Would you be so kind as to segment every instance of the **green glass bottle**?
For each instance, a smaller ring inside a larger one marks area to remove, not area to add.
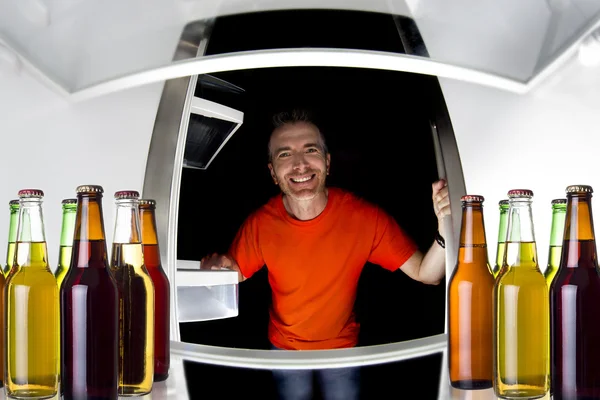
[[[565,221],[566,213],[566,199],[562,198],[552,200],[551,204],[552,208],[552,215],[551,232],[547,265],[544,275],[549,289],[559,267],[561,259],[561,254]]]
[[[494,267],[492,273],[495,279],[498,275],[502,265],[502,261],[504,253],[507,233],[508,214],[509,206],[509,201],[506,199],[504,199],[499,202],[500,217],[499,221],[498,238],[497,246],[496,259]]]
[[[19,208],[20,208],[18,199],[10,200],[9,204],[10,216],[9,225],[8,246],[6,259],[6,263],[3,269],[3,273],[4,277],[7,277],[12,267],[14,259],[14,255],[16,244],[17,229],[18,225]]]
[[[62,200],[62,224],[59,254],[59,258],[55,272],[57,283],[59,289],[69,268],[71,260],[72,249],[75,224],[75,220],[77,208],[77,200],[76,198]]]
[[[525,189],[508,191],[509,206],[506,248],[501,269],[494,286],[494,352],[495,356],[494,381],[494,389],[497,397],[507,399],[517,399],[521,398],[534,399],[546,396],[549,392],[550,363],[549,356],[550,345],[549,294],[545,279],[539,267],[538,261],[531,206],[533,192]]]

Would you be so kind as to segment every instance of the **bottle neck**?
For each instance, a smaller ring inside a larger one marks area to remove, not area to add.
[[[115,229],[113,239],[113,244],[129,244],[136,243],[141,244],[141,239],[139,217],[139,200],[135,199],[118,199],[116,202]]]
[[[477,204],[468,204],[463,206],[460,242],[460,246],[467,247],[480,246],[486,246],[486,241],[482,209],[481,203]]]
[[[10,213],[9,228],[8,243],[15,243],[17,239],[17,232],[19,217],[19,211],[20,207],[17,203],[17,205],[10,205]]]
[[[561,265],[566,263],[566,266],[570,268],[582,266],[586,267],[595,268],[597,264],[597,252],[595,242],[595,235],[593,225],[593,220],[591,202],[591,194],[586,193],[580,194],[568,194],[566,212],[563,245],[563,257]]]
[[[499,231],[498,229],[498,243],[503,243],[506,241],[508,222],[508,214],[509,206],[507,205],[502,205],[500,208]]]
[[[37,198],[27,198],[20,201],[19,220],[17,232],[17,242],[34,242],[38,243],[46,241],[45,236],[45,231],[43,221],[42,204],[42,200]]]
[[[75,217],[73,239],[80,241],[105,241],[105,236],[102,207],[101,202],[101,193],[95,193],[91,194],[85,193],[79,193]]]
[[[551,225],[550,246],[557,247],[562,246],[562,242],[563,240],[565,223],[566,211],[566,204],[556,204],[552,206],[552,220]]]
[[[157,245],[158,243],[157,232],[156,227],[155,212],[153,208],[145,207],[139,207],[140,219],[140,227],[142,239],[142,243],[145,245]]]
[[[74,236],[75,222],[77,212],[77,208],[76,204],[64,204],[63,206],[62,225],[60,243],[60,247],[71,247],[73,243]]]
[[[521,242],[534,243],[535,239],[532,214],[531,200],[528,198],[512,198],[510,201],[510,206],[508,218],[507,237],[507,242],[513,242],[511,243]]]

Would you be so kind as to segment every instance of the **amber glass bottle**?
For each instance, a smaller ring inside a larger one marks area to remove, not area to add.
[[[592,210],[592,187],[584,185],[567,186],[567,201],[565,225],[560,266],[550,288],[552,384],[553,400],[571,400],[600,399],[600,282]]]
[[[490,271],[489,264],[483,214],[483,197],[475,195],[462,196],[462,220],[457,265],[450,279],[448,292],[449,322],[449,365],[451,386],[464,390],[492,388],[493,379],[493,315],[492,302],[494,279]]]
[[[115,281],[108,269],[107,251],[103,218],[102,201],[103,187],[95,185],[82,185],[77,188],[77,199],[72,260],[60,289],[61,305],[61,344],[62,378],[61,387],[64,399],[91,400],[117,399],[118,377],[118,293]]]
[[[169,281],[162,266],[160,255],[155,215],[156,203],[153,199],[141,199],[139,204],[144,262],[152,280],[154,286],[155,296],[155,336],[154,357],[155,361],[154,366],[154,382],[167,380],[169,371],[170,359],[170,290]]]
[[[508,231],[505,254],[502,267],[495,283],[494,292],[494,319],[495,323],[494,340],[495,369],[494,374],[494,388],[497,397],[511,399],[526,398],[530,399],[541,398],[549,393],[549,305],[547,285],[538,263],[531,204],[533,195],[532,190],[518,189],[508,192],[510,206],[508,220]]]

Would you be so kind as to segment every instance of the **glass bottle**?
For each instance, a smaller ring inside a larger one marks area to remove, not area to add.
[[[544,275],[549,288],[558,269],[561,259],[561,253],[564,230],[566,211],[566,199],[555,199],[551,201],[552,213],[551,231],[547,266]]]
[[[156,202],[151,199],[141,199],[139,204],[140,220],[140,227],[142,235],[142,241],[144,258],[144,262],[152,280],[155,294],[155,326],[154,332],[155,337],[154,356],[154,382],[167,380],[170,362],[170,290],[169,281],[162,266],[161,262],[155,216]]]
[[[508,212],[509,208],[509,203],[508,199],[504,199],[499,202],[499,207],[500,215],[499,220],[498,239],[497,244],[496,259],[494,267],[492,272],[495,279],[498,275],[502,264],[505,247],[506,238],[507,234]]]
[[[61,346],[62,374],[61,389],[65,400],[74,399],[117,399],[118,382],[119,318],[117,285],[108,267],[107,253],[102,206],[103,187],[95,185],[83,185],[76,188],[77,197],[72,259],[60,289],[61,309]]]
[[[147,394],[152,390],[154,367],[154,291],[152,280],[144,263],[139,220],[139,193],[135,191],[120,191],[115,193],[116,212],[114,233],[110,268],[116,280],[119,291],[120,316],[119,325],[119,396],[135,396]]]
[[[14,256],[16,244],[19,213],[19,199],[9,200],[9,206],[10,216],[9,223],[8,246],[7,251],[6,262],[5,266],[3,270],[3,274],[6,279],[12,267],[14,260]]]
[[[552,382],[553,399],[600,399],[600,320],[598,310],[600,303],[600,284],[591,200],[593,191],[590,186],[582,185],[567,186],[566,223],[563,236],[562,255],[558,271],[550,287]]]
[[[448,292],[449,322],[449,364],[451,385],[456,388],[466,390],[491,388],[493,379],[493,325],[492,302],[494,279],[489,266],[483,214],[483,196],[468,195],[461,198],[462,208],[462,219],[457,264],[450,280]]]
[[[5,290],[6,312],[5,320],[7,324],[5,344],[6,358],[5,385],[7,397],[44,399],[55,396],[58,390],[59,360],[59,308],[58,289],[56,280],[47,262],[47,248],[42,209],[43,191],[35,189],[19,190],[20,205],[15,262],[8,279]]]
[[[532,190],[518,189],[508,191],[509,207],[506,249],[503,259],[503,264],[494,286],[494,310],[495,330],[494,334],[495,356],[494,388],[497,396],[501,398],[539,398],[545,396],[549,390],[549,305],[547,285],[538,263],[531,206],[533,194]]]
[[[73,238],[73,234],[75,226],[75,220],[77,208],[77,199],[65,199],[61,201],[62,207],[62,222],[58,263],[55,274],[59,290],[64,279],[66,273],[70,265],[72,252]]]

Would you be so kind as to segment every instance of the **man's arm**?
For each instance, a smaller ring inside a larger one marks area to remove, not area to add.
[[[214,253],[201,259],[200,266],[201,270],[220,270],[225,269],[234,270],[238,272],[238,281],[242,282],[246,279],[242,273],[240,269],[238,264],[233,257],[227,254],[220,254]]]
[[[424,256],[420,251],[417,251],[399,268],[411,278],[426,284],[432,284],[436,285],[440,283],[445,275],[445,249],[440,246],[435,240]],[[438,230],[440,233],[444,232],[443,227],[445,217],[451,214],[447,184],[443,179],[432,184],[432,199],[435,213],[438,220]]]

